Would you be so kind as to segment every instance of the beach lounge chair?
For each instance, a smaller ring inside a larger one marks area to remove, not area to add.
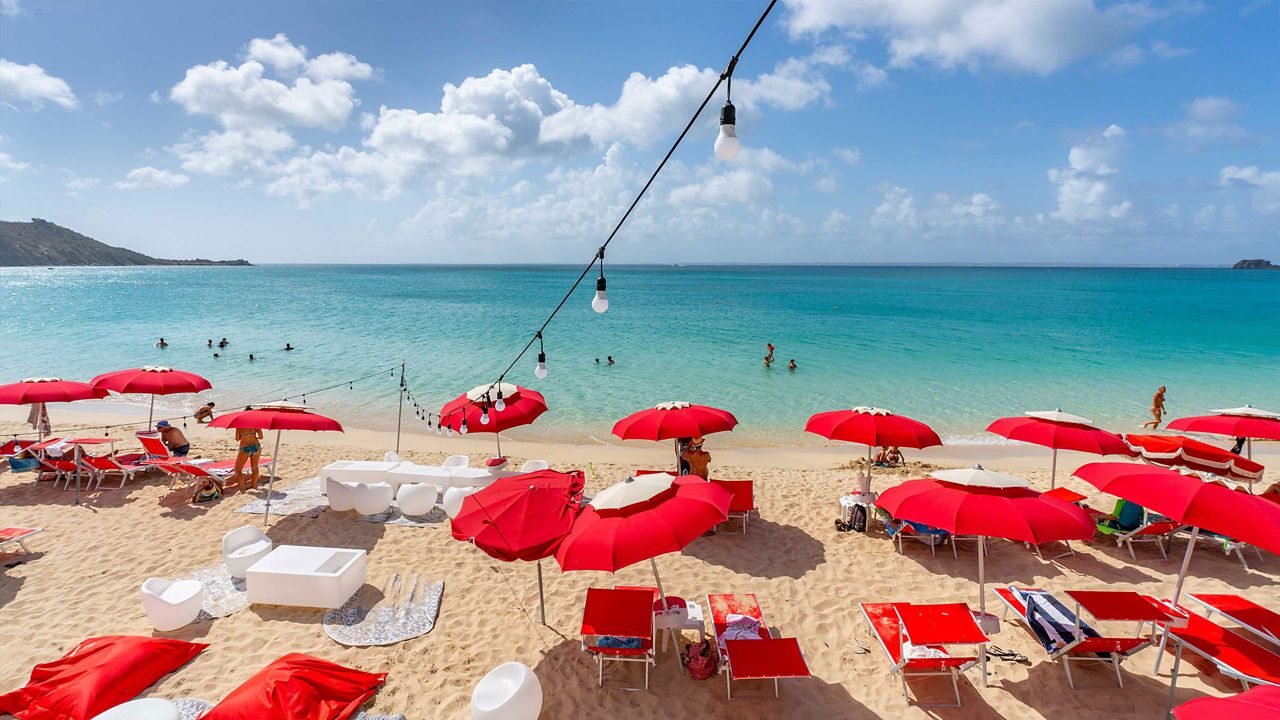
[[[1206,616],[1211,618],[1215,612],[1243,628],[1280,647],[1280,614],[1238,595],[1230,594],[1209,594],[1195,593],[1187,596],[1207,609]]]
[[[1171,673],[1168,708],[1171,712],[1183,650],[1188,649],[1210,662],[1224,675],[1240,681],[1245,690],[1249,689],[1250,683],[1280,686],[1280,655],[1181,606],[1174,608],[1168,603],[1148,596],[1143,596],[1152,604],[1168,612],[1174,612],[1187,618],[1185,627],[1169,627],[1164,632],[1164,640],[1172,637],[1176,644],[1174,664]]]
[[[725,673],[727,696],[732,699],[732,680],[773,680],[776,698],[779,692],[779,678],[806,678],[812,676],[795,638],[775,638],[769,630],[756,596],[752,594],[707,594],[707,601],[721,660],[721,672]]]
[[[1157,515],[1149,513],[1139,505],[1120,498],[1116,504],[1111,516],[1098,516],[1096,520],[1098,532],[1113,537],[1118,547],[1127,547],[1132,559],[1136,560],[1133,544],[1139,542],[1154,542],[1159,550],[1163,558],[1168,559],[1164,545],[1170,533],[1178,528],[1179,524]]]
[[[13,527],[6,528],[0,528],[0,552],[8,543],[16,543],[23,553],[32,553],[24,541],[42,532],[43,528]]]
[[[14,438],[0,445],[0,462],[9,462],[30,446],[36,444],[36,440],[21,440]]]
[[[78,466],[74,460],[65,458],[54,458],[45,456],[40,458],[39,479],[44,479],[48,476],[52,476],[53,485],[56,489],[58,482],[63,482],[65,488],[70,487],[71,482],[77,472]]]
[[[162,440],[159,435],[154,435],[138,434],[137,437],[143,448],[145,454],[148,458],[155,459],[162,459],[171,457],[169,450]]]
[[[961,707],[961,702],[958,685],[959,674],[977,665],[979,661],[977,655],[955,656],[942,644],[913,644],[906,633],[899,609],[912,607],[909,603],[860,603],[859,607],[873,634],[891,663],[891,671],[900,676],[904,698],[910,702],[907,681],[907,677],[946,676],[950,678],[955,699],[955,704],[942,705],[914,703],[922,707]],[[976,626],[967,607],[957,604],[969,618],[969,623]]]
[[[95,487],[100,490],[103,479],[109,474],[120,474],[120,483],[116,489],[121,489],[127,480],[132,480],[136,473],[148,470],[149,466],[136,465],[122,463],[110,455],[96,456],[86,454],[81,456],[81,462],[90,475],[91,482],[96,482]]]
[[[732,495],[728,512],[729,520],[740,518],[742,525],[742,532],[746,534],[749,517],[757,511],[754,499],[754,485],[752,480],[717,480],[713,479],[711,482],[729,491]]]
[[[917,540],[929,546],[932,554],[936,556],[936,547],[941,544],[950,543],[954,558],[959,558],[955,546],[951,541],[950,534],[943,530],[920,523],[909,521],[899,521],[890,517],[881,517],[882,523],[885,530],[891,539],[896,539],[899,554],[903,554],[903,537],[909,537]]]
[[[1035,588],[1012,587],[994,588],[995,593],[1005,606],[1007,612],[1012,611],[1022,626],[1036,639],[1052,661],[1061,661],[1069,688],[1075,689],[1070,666],[1071,662],[1107,662],[1113,665],[1119,687],[1124,687],[1119,665],[1127,658],[1151,644],[1151,637],[1104,637],[1058,599],[1046,591]]]
[[[1249,566],[1245,558],[1244,549],[1252,547],[1257,555],[1260,563],[1263,559],[1262,551],[1248,544],[1234,539],[1222,534],[1206,530],[1202,528],[1196,536],[1197,543],[1207,543],[1221,550],[1226,556],[1235,555],[1244,569],[1249,571]],[[1178,527],[1172,534],[1174,537],[1190,540],[1192,527],[1188,525]]]
[[[654,651],[655,624],[652,593],[646,590],[588,588],[581,630],[583,650],[591,653],[598,666],[598,686],[603,688],[603,670],[605,662],[640,662],[644,667],[645,675],[644,690],[649,688],[649,666],[656,662]]]

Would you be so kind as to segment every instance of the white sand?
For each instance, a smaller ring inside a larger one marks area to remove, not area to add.
[[[647,562],[617,573],[560,573],[553,560],[545,562],[549,628],[538,624],[534,565],[501,563],[450,537],[446,523],[423,529],[365,523],[339,513],[273,519],[269,534],[278,543],[344,546],[369,550],[369,583],[380,587],[392,572],[418,571],[447,583],[437,628],[426,636],[386,648],[347,649],[326,638],[317,611],[258,605],[227,618],[191,626],[168,636],[212,643],[206,653],[152,687],[151,696],[219,699],[263,665],[290,651],[305,652],[366,670],[391,673],[371,707],[378,712],[404,712],[409,719],[467,718],[471,688],[489,669],[504,661],[519,660],[535,668],[545,692],[543,718],[609,717],[654,720],[666,717],[807,718],[1063,718],[1070,717],[1157,718],[1164,712],[1170,662],[1154,677],[1155,650],[1145,650],[1125,665],[1125,689],[1117,688],[1108,666],[1074,668],[1078,691],[1069,691],[1062,672],[1019,627],[1006,623],[994,643],[1030,656],[1030,666],[994,662],[989,688],[981,688],[976,670],[961,682],[963,709],[928,712],[905,703],[887,662],[856,610],[857,601],[965,601],[976,605],[976,550],[961,542],[959,559],[910,541],[902,557],[878,528],[868,535],[835,533],[836,497],[852,488],[853,471],[837,467],[859,456],[858,447],[718,450],[710,438],[714,476],[756,480],[760,513],[745,536],[727,533],[699,539],[682,554],[658,558],[667,592],[695,599],[709,592],[755,592],[771,625],[800,641],[814,678],[782,682],[781,699],[766,684],[738,683],[732,702],[725,699],[723,678],[699,683],[681,675],[673,653],[660,654],[648,693],[596,689],[594,663],[580,650],[577,634],[586,587],[652,583]],[[227,531],[262,517],[231,512],[246,500],[236,493],[211,506],[189,506],[159,478],[140,479],[121,490],[87,494],[84,506],[71,506],[71,493],[31,483],[31,475],[0,475],[0,524],[44,527],[31,544],[36,556],[0,573],[0,690],[22,685],[32,664],[56,658],[87,637],[109,634],[153,634],[138,600],[138,586],[149,576],[175,577],[220,561],[220,537]],[[1077,543],[1077,556],[1044,562],[1019,544],[994,540],[987,564],[989,581],[1065,589],[1130,589],[1166,596],[1171,592],[1178,559],[1162,560],[1154,547],[1139,547],[1137,562],[1109,542]],[[514,463],[539,456],[560,469],[586,469],[591,490],[618,480],[636,467],[664,467],[672,461],[670,445],[581,446],[503,443]],[[343,434],[285,434],[281,487],[307,477],[335,458],[376,459],[395,442],[388,434],[353,430]],[[1203,545],[1193,558],[1189,591],[1239,592],[1280,610],[1280,564],[1272,555],[1245,572],[1236,561]],[[981,463],[993,469],[1026,474],[1036,486],[1048,486],[1048,451],[1017,446],[987,446],[908,454],[940,467]],[[482,458],[493,448],[488,435],[454,440],[412,435],[404,443],[407,457],[431,463],[458,451]],[[1184,661],[1177,699],[1236,693],[1240,685]],[[189,428],[188,435],[203,456],[230,457],[228,432]],[[927,699],[947,701],[950,684],[936,679],[913,681],[912,688]],[[1059,480],[1093,457],[1068,453],[1059,458]],[[1064,483],[1091,496],[1094,506],[1109,510],[1112,500],[1071,478]],[[60,410],[56,419],[65,424],[108,420]],[[615,681],[639,682],[638,666],[607,673]],[[1255,455],[1263,462],[1280,460],[1271,449]],[[21,430],[15,422],[0,422],[0,432]],[[903,476],[876,480],[880,490]]]

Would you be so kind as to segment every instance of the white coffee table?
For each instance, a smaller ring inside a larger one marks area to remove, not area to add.
[[[422,483],[434,485],[443,491],[453,487],[486,487],[499,478],[510,473],[489,471],[488,469],[463,467],[456,468],[450,467],[418,465],[407,462],[387,473],[386,481],[398,489],[401,484],[412,483]]]
[[[339,548],[281,545],[248,568],[246,576],[248,602],[255,603],[337,609],[365,583],[367,558],[364,550]]]
[[[406,463],[400,462],[378,461],[354,461],[344,460],[331,463],[322,468],[320,472],[321,480],[329,478],[345,483],[353,483],[362,482],[367,484],[387,482],[387,474],[401,465]]]

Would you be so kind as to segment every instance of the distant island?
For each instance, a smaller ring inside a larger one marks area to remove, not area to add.
[[[0,222],[0,266],[12,267],[19,266],[251,266],[247,260],[214,260],[200,259],[180,260],[156,258],[124,248],[111,246],[66,228],[39,218],[33,218],[31,222]]]
[[[1239,261],[1232,266],[1232,269],[1255,270],[1280,270],[1280,266],[1274,265],[1267,260],[1263,259],[1245,259]]]

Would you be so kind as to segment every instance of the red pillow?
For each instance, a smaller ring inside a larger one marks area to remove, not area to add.
[[[85,640],[60,659],[35,666],[25,687],[0,696],[0,709],[24,720],[88,720],[134,697],[165,675],[177,669],[205,649],[208,645],[173,639],[134,636],[105,636]]]
[[[353,715],[361,705],[371,697],[386,678],[386,673],[368,673],[338,665],[306,654],[290,653],[271,663],[233,691],[200,720],[343,720]]]

